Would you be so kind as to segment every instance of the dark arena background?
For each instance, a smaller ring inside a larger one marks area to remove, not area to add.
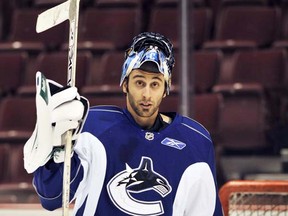
[[[226,215],[288,215],[288,57],[288,0],[187,0],[188,6],[185,11],[188,15],[185,27],[189,39],[183,42],[180,16],[185,12],[181,6],[184,0],[81,0],[79,17],[76,85],[80,93],[89,99],[91,105],[104,104],[125,106],[125,98],[119,85],[125,50],[134,36],[143,31],[159,32],[169,38],[174,45],[176,63],[172,75],[172,87],[170,95],[164,99],[161,111],[177,111],[197,120],[207,128],[214,141],[218,183],[221,201]],[[65,1],[63,0],[0,0],[0,216],[60,215],[62,211],[49,212],[41,208],[38,196],[32,185],[32,175],[27,175],[23,165],[23,146],[32,133],[36,120],[35,97],[35,72],[40,71],[48,77],[66,86],[69,23],[65,22],[37,35],[35,29],[37,16],[42,12]],[[183,43],[188,52],[186,62],[181,61],[183,54]],[[188,73],[183,73],[185,65]]]

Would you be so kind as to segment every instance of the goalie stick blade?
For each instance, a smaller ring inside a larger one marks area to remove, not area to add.
[[[38,15],[36,26],[36,32],[39,33],[40,33],[49,29],[69,19],[70,4],[70,0],[67,0],[67,1],[63,3],[45,11]]]

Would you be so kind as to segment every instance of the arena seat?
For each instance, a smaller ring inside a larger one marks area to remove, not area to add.
[[[222,51],[213,50],[213,51],[201,49],[193,52],[189,57],[189,61],[190,65],[189,70],[189,76],[190,74],[189,80],[194,80],[194,90],[196,94],[207,93],[212,92],[212,88],[216,83],[217,85],[220,72],[220,68],[222,60]],[[172,73],[172,82],[171,91],[175,93],[180,91],[181,71],[180,55],[177,50],[175,53],[175,66]],[[192,82],[189,81],[190,87]],[[194,77],[190,77],[193,75],[194,73]]]
[[[28,138],[25,142],[19,143],[12,143],[14,142],[9,143],[10,145],[9,150],[10,148],[9,159],[9,163],[7,167],[7,168],[9,175],[9,182],[7,183],[19,183],[24,182],[28,184],[32,184],[33,174],[28,174],[24,168],[24,162],[23,157],[24,159],[23,151],[24,145]]]
[[[203,47],[207,49],[234,49],[252,47],[264,47],[270,46],[277,37],[279,33],[280,17],[280,9],[276,7],[250,6],[240,6],[234,7],[224,7],[218,12],[217,19],[215,27],[215,34],[212,40],[208,41],[204,43]]]
[[[272,46],[275,48],[279,48],[283,49],[283,48],[288,50],[288,40],[283,38],[282,40],[276,40],[274,41]]]
[[[177,6],[176,8],[154,7],[152,10],[150,20],[148,26],[148,31],[158,32],[164,35],[170,39],[176,49],[180,47],[180,39],[178,33],[179,26],[178,22],[179,17]],[[208,8],[202,7],[200,8],[196,8],[191,11],[193,11],[190,15],[189,29],[189,33],[192,39],[193,35],[193,44],[195,48],[200,48],[205,41],[209,39],[212,29],[212,11]],[[173,17],[173,19],[170,18]]]
[[[0,184],[4,183],[9,181],[9,169],[8,171],[9,164],[10,144],[8,143],[0,143],[0,170],[2,170],[2,172],[0,174]]]
[[[194,101],[190,100],[190,108],[193,112],[190,117],[194,119],[204,126],[210,132],[212,136],[216,138],[218,131],[219,117],[220,113],[220,109],[222,102],[222,98],[221,94],[209,93],[205,93],[201,94],[195,94]],[[176,94],[171,94],[164,98],[160,107],[160,112],[180,112],[180,95]]]
[[[93,6],[98,7],[141,7],[141,6],[143,2],[142,0],[92,0],[92,2]]]
[[[273,89],[280,88],[283,84],[286,69],[286,65],[287,53],[282,49],[265,49],[261,50],[237,51],[234,54],[231,63],[232,65],[230,73],[231,73],[231,80],[226,82],[234,83],[236,82],[247,83],[260,83],[264,87],[268,89]]]
[[[250,154],[258,154],[265,153],[267,149],[271,150],[272,148],[265,138],[267,127],[266,116],[267,110],[263,87],[257,83],[243,84],[237,83],[232,85],[228,84],[219,85],[214,87],[214,92],[222,94],[223,102],[220,110],[219,123],[219,144],[223,150],[224,153],[232,153],[239,154],[243,153]]]
[[[179,94],[169,94],[169,95],[164,98],[163,98],[162,102],[160,106],[160,112],[178,112],[180,109],[180,98]]]
[[[44,8],[42,9],[46,8],[44,9],[52,8],[52,7],[62,3],[65,1],[63,0],[32,0],[31,3],[34,8]]]
[[[90,95],[86,96],[90,103],[90,106],[107,105],[117,106],[123,108],[127,107],[126,106],[126,100],[124,94],[122,95],[109,95],[107,98],[107,95]]]
[[[123,62],[124,62],[124,53],[121,51],[111,51],[103,54],[101,58],[99,67],[94,69],[90,71],[87,85],[86,85],[81,88],[81,92],[85,94],[115,93],[121,93],[122,91],[119,85]],[[191,58],[195,64],[195,89],[197,93],[209,92],[216,83],[218,78],[221,60],[221,51],[212,51],[203,50],[194,52]],[[179,54],[178,52],[175,52],[175,56],[176,64],[172,74],[172,84],[171,91],[175,93],[179,92],[180,71]]]
[[[213,87],[218,81],[219,76],[220,72],[220,68],[222,59],[222,55],[221,51],[210,51],[200,50],[202,51],[194,52],[194,60],[195,68],[194,66],[195,72],[195,92],[198,93],[205,93],[212,92]]]
[[[106,93],[108,94],[115,93],[119,93],[123,92],[119,85],[122,69],[122,65],[124,61],[124,52],[122,51],[107,51],[101,56],[99,68],[95,68],[91,69],[89,74],[87,76],[89,77],[85,86],[84,86],[80,89],[82,93],[86,95],[93,94],[102,94]]]
[[[221,7],[232,6],[247,6],[245,5],[252,6],[269,6],[269,0],[221,0]]]
[[[37,34],[36,30],[36,22],[37,16],[44,10],[32,8],[28,9],[29,8],[14,8],[12,16],[11,29],[7,40],[3,41],[0,45],[0,50],[4,51],[9,50],[25,50],[31,53],[38,53],[46,49],[55,49],[61,45],[67,39],[66,35],[67,21],[44,32]]]
[[[231,67],[229,71],[223,71],[222,69],[220,76],[224,74],[230,74],[231,78],[229,82],[228,78],[224,83],[228,83],[232,84],[237,83],[257,83],[263,86],[265,92],[265,96],[267,104],[270,124],[273,124],[280,119],[280,101],[282,97],[287,85],[286,76],[287,70],[286,61],[287,57],[287,53],[282,49],[266,49],[264,50],[242,51],[236,51],[230,61]]]
[[[127,48],[132,38],[140,32],[141,18],[141,11],[137,8],[98,8],[87,8],[83,14],[79,19],[78,48],[79,50],[83,50],[87,49],[94,52],[103,52],[108,50],[121,49]],[[63,49],[67,49],[67,43],[62,46]]]
[[[213,93],[206,93],[202,94],[197,94],[195,97],[194,105],[195,119],[197,121],[201,124],[208,130],[211,135],[213,140],[214,140],[216,144],[218,140],[219,130],[219,122],[220,112],[223,101],[222,102],[223,99],[221,94]]]
[[[3,16],[4,9],[4,5],[2,1],[0,3],[0,14],[1,12],[0,17],[0,40],[2,41],[4,37],[4,26],[3,26],[5,21],[4,14]]]
[[[2,99],[0,105],[0,142],[1,150],[7,150],[4,152],[0,152],[5,160],[1,165],[5,171],[2,173],[0,178],[2,182],[8,183],[15,182],[32,182],[32,175],[28,175],[24,169],[23,158],[23,148],[24,144],[31,136],[35,126],[36,122],[36,116],[35,97],[15,97],[10,96]]]
[[[11,97],[6,97],[1,100],[0,107],[0,142],[17,143],[22,143],[30,137],[35,126],[36,120],[36,116],[35,97],[15,97],[9,96]]]
[[[177,7],[179,2],[181,1],[179,0],[155,0],[154,3],[155,6],[160,7],[166,7],[170,6]],[[203,0],[188,0],[188,3],[193,5],[190,6],[199,7],[203,7],[207,6],[207,1]]]
[[[21,83],[23,76],[25,72],[28,55],[24,52],[1,52],[0,55],[0,72],[1,70],[0,77],[0,95],[14,94],[16,90]]]
[[[9,33],[12,26],[11,21],[12,23],[12,16],[14,8],[18,7],[18,1],[1,1],[0,6],[0,10],[1,14],[0,15],[0,21],[1,25],[0,26],[1,38],[1,42],[6,41]]]
[[[67,78],[68,58],[67,52],[57,51],[59,52],[42,52],[37,56],[36,63],[35,67],[31,68],[26,73],[25,79],[22,84],[18,87],[17,94],[22,95],[35,95],[36,90],[35,83],[35,75],[37,71],[41,71],[45,76],[46,78],[51,79],[65,86],[66,86],[67,82]],[[77,52],[76,71],[76,87],[81,88],[86,82],[86,74],[90,69],[90,65],[92,57],[92,53],[88,52]]]
[[[282,1],[280,2],[284,5],[280,5],[281,10],[282,14],[281,24],[280,29],[280,34],[278,39],[277,37],[275,41],[274,41],[272,46],[276,48],[286,48],[284,49],[288,50],[288,5],[286,1]]]

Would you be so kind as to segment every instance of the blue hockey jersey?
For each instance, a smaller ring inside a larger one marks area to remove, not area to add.
[[[186,215],[193,216],[222,216],[222,210],[217,189],[213,145],[208,131],[196,121],[175,113],[172,122],[162,130],[158,132],[147,131],[140,128],[127,110],[109,106],[98,106],[90,109],[88,116],[82,131],[77,141],[71,163],[71,199],[76,199],[74,209],[74,215],[94,216],[149,215],[182,216]],[[51,210],[61,207],[62,203],[62,174],[63,164],[57,164],[52,161],[37,170],[34,174],[34,183],[44,208]]]

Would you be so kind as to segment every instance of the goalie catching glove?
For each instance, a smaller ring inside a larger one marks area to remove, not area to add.
[[[61,142],[61,136],[69,130],[72,130],[72,141],[74,145],[79,134],[80,133],[88,112],[89,103],[87,99],[79,95],[76,87],[71,87],[65,88],[61,85],[51,80],[45,78],[45,76],[40,72],[36,72],[36,100],[37,120],[35,128],[31,136],[24,146],[24,166],[27,172],[30,173],[34,172],[37,168],[44,165],[52,158],[57,163],[64,162],[64,147]]]

